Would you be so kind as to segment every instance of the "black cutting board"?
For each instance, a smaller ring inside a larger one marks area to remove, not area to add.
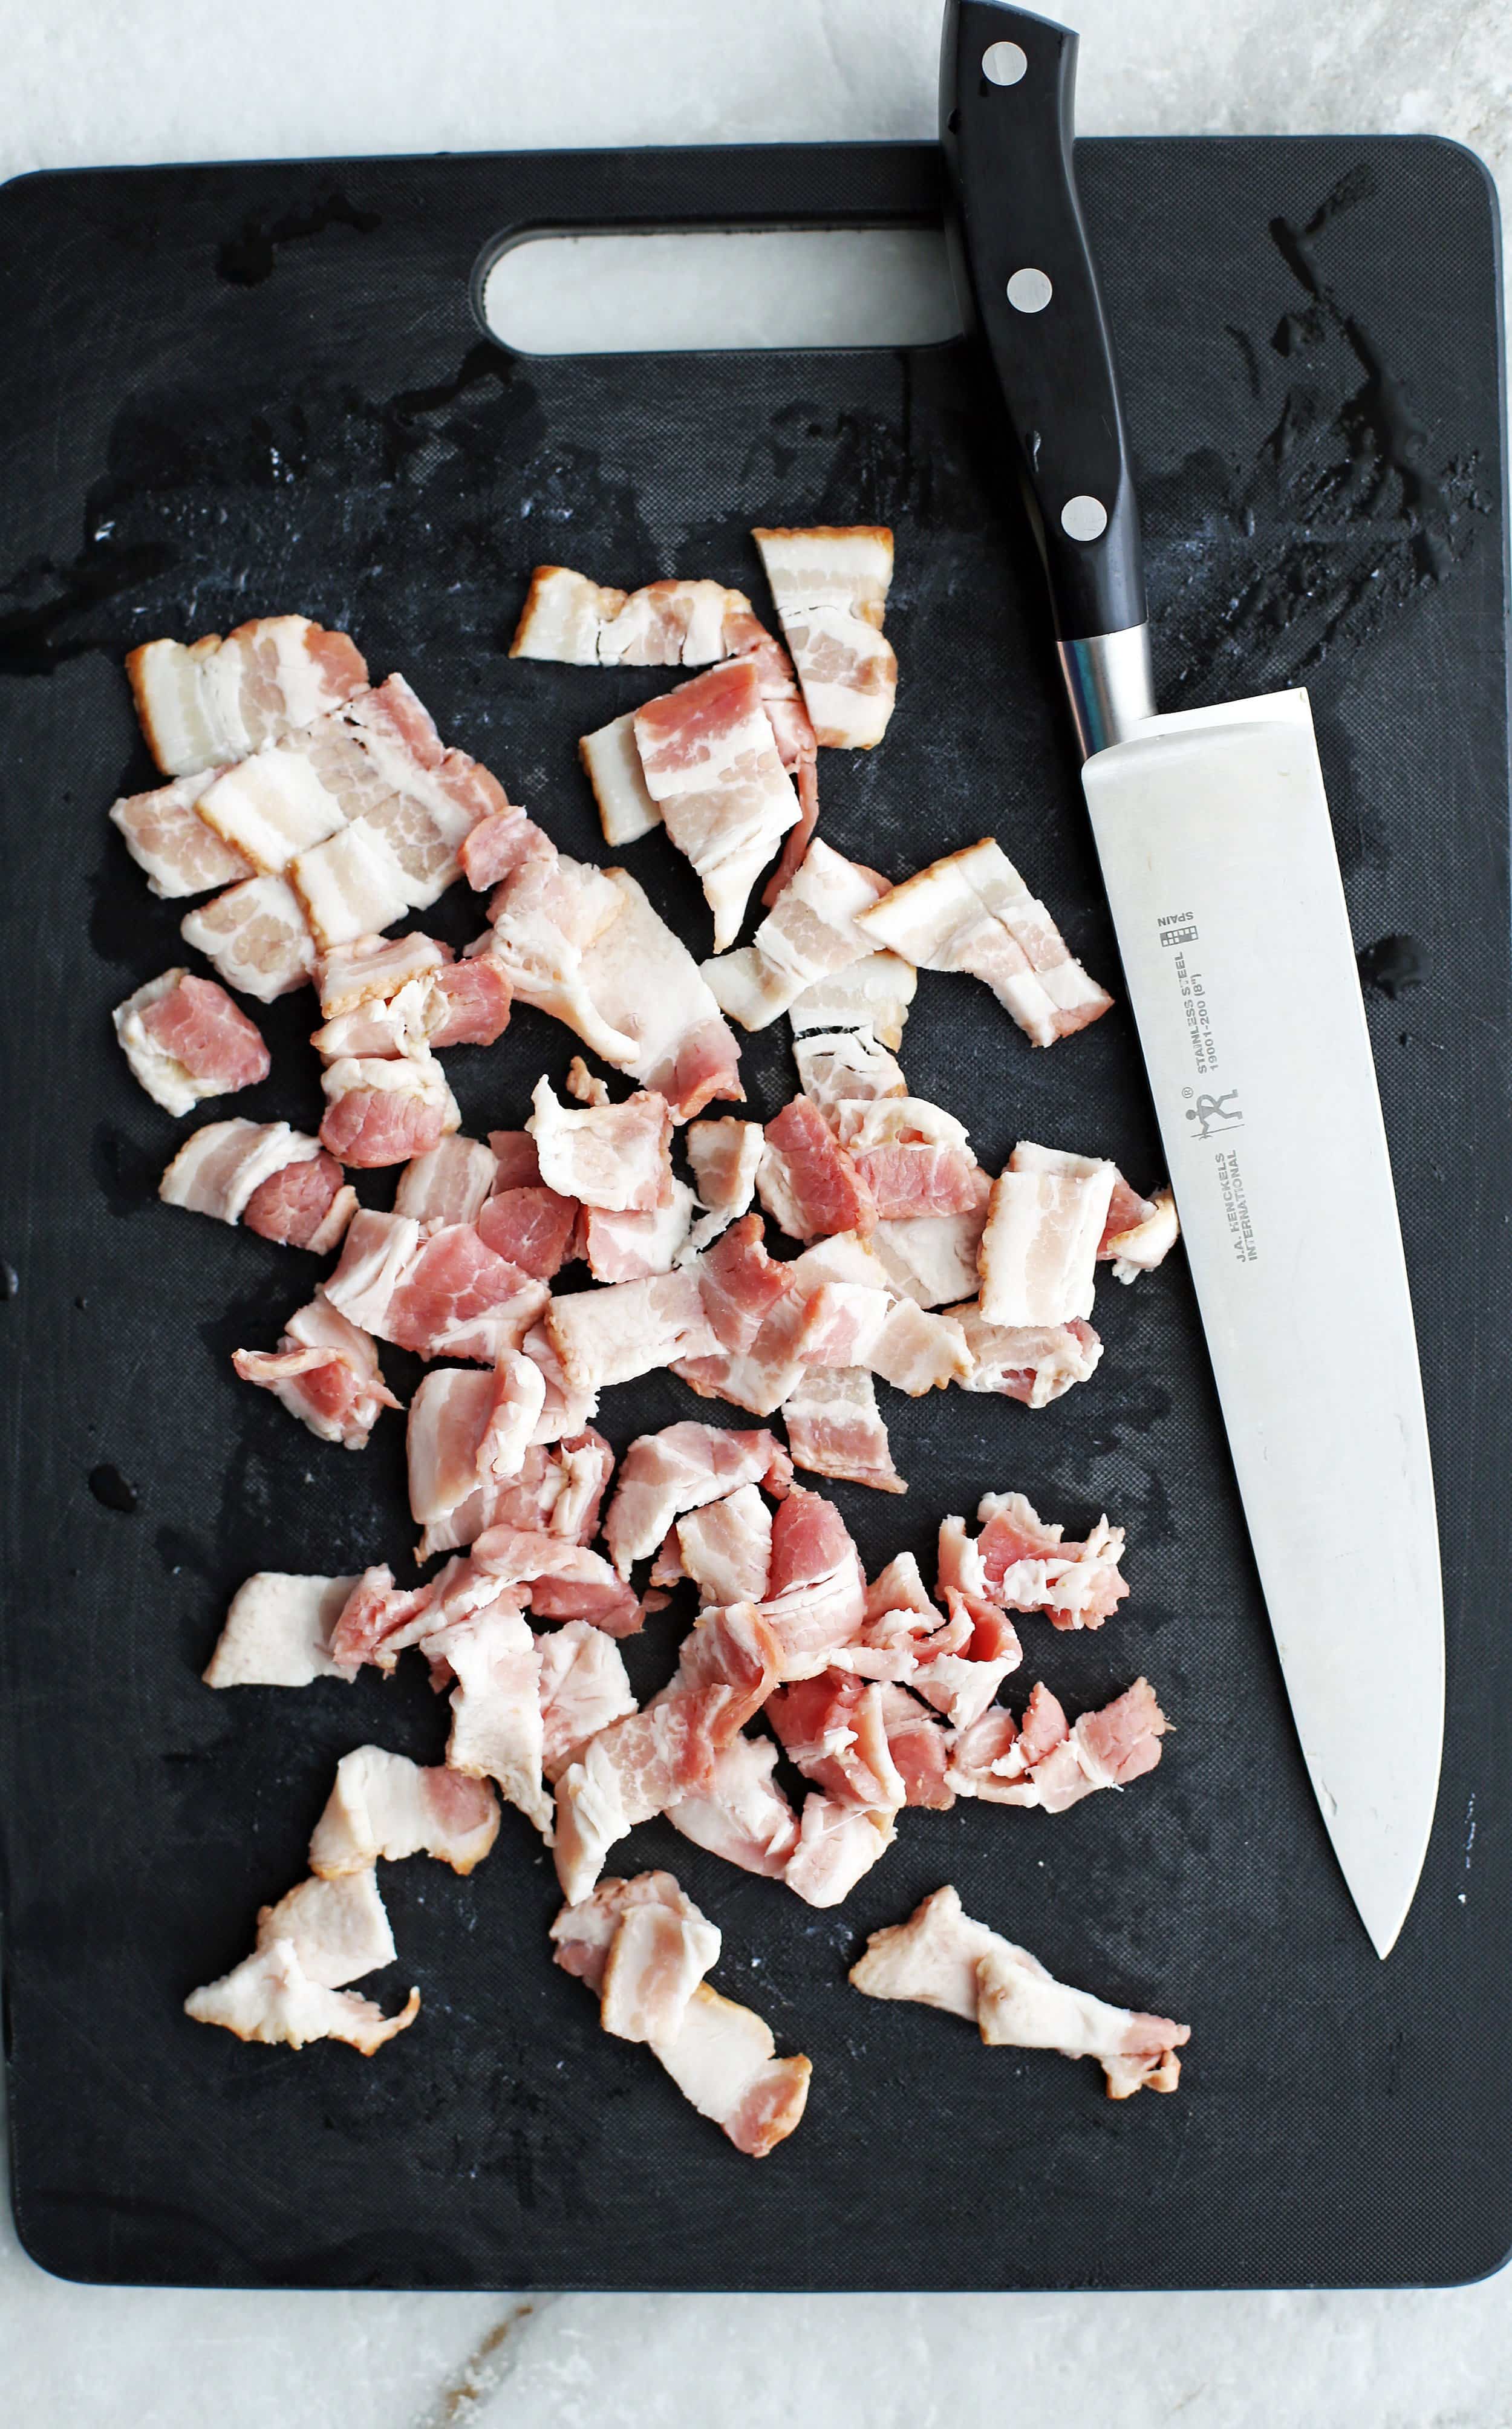
[[[1375,1959],[1337,1874],[1292,1735],[1183,1264],[1098,1299],[1107,1354],[1093,1380],[1042,1413],[956,1394],[885,1405],[908,1500],[837,1490],[870,1568],[993,1488],[1018,1487],[1077,1531],[1103,1508],[1128,1527],[1131,1600],[1103,1633],[1069,1639],[1027,1622],[1027,1664],[1080,1710],[1147,1671],[1178,1727],[1155,1777],[1060,1818],[976,1808],[906,1816],[896,1847],[837,1912],[818,1913],[651,1827],[624,1851],[626,1868],[667,1860],[725,1931],[717,1980],[814,2060],[808,2118],[761,2166],[739,2157],[547,1959],[551,1866],[517,1815],[471,1883],[423,1860],[386,1870],[385,1890],[420,2022],[379,2057],[248,2048],[183,2018],[184,1993],[245,1953],[256,1907],[293,1882],[338,1755],[366,1739],[436,1760],[447,1716],[419,1677],[213,1695],[198,1680],[231,1590],[255,1566],[350,1571],[410,1543],[397,1421],[359,1458],[320,1446],[229,1371],[234,1345],[269,1342],[317,1277],[314,1260],[157,1206],[154,1182],[181,1132],[132,1082],[109,1035],[109,1006],[178,955],[174,906],[153,901],[103,816],[112,795],[150,780],[120,665],[132,643],[294,607],[353,632],[377,672],[403,668],[452,740],[483,755],[569,851],[597,842],[573,739],[666,681],[510,663],[505,653],[530,566],[552,558],[620,584],[686,570],[761,589],[748,524],[884,520],[896,527],[899,709],[882,750],[823,756],[824,833],[895,873],[995,829],[1094,972],[1118,983],[1029,554],[995,480],[1002,453],[961,349],[596,360],[513,359],[481,336],[470,288],[490,240],[518,224],[930,221],[939,205],[932,146],[509,157],[49,174],[0,197],[0,799],[4,814],[6,1543],[4,1873],[10,2120],[20,2231],[45,2266],[82,2278],[250,2285],[921,2288],[1453,2281],[1493,2268],[1512,2239],[1512,1638],[1500,1525],[1507,1480],[1508,826],[1497,234],[1490,186],[1471,156],[1428,140],[1089,141],[1080,175],[1123,366],[1148,537],[1159,694],[1173,707],[1304,679],[1310,686],[1357,942],[1374,948],[1370,1014],[1398,1174],[1441,1496],[1449,1620],[1449,1726],[1438,1822],[1414,1912],[1389,1965]],[[1192,2023],[1179,2095],[1109,2105],[1093,2067],[983,2049],[951,2019],[863,2002],[844,1981],[863,1937],[942,1882],[1071,1980]],[[1134,1034],[1123,1011],[1050,1054],[1034,1054],[979,987],[925,977],[904,1045],[912,1087],[962,1114],[992,1169],[1020,1134],[1109,1153],[1145,1187],[1160,1167]],[[539,1069],[561,1079],[573,1041],[524,1012],[497,1049],[450,1058],[469,1130],[518,1121]],[[229,1111],[316,1119],[307,996],[270,1015],[275,1077]],[[707,915],[670,849],[653,836],[629,861],[699,951]],[[690,1409],[665,1377],[605,1402],[616,1441]],[[753,1106],[769,1114],[792,1082],[780,1032],[747,1050]],[[674,1627],[658,1621],[633,1657],[643,1683],[666,1671]],[[460,941],[478,912],[452,897],[436,922]]]

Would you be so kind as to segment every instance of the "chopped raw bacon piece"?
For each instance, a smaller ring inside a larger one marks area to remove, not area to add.
[[[305,983],[315,974],[316,948],[301,901],[284,878],[260,876],[234,884],[187,915],[179,930],[188,944],[204,953],[227,985],[266,1003]]]
[[[691,1265],[671,1273],[551,1299],[546,1313],[546,1330],[571,1390],[590,1394],[680,1360],[704,1358],[717,1353],[722,1346],[705,1314],[698,1271]]]
[[[1090,1317],[1093,1306],[1095,1260],[1111,1192],[1113,1167],[1107,1165],[1086,1178],[1006,1169],[994,1183],[978,1254],[981,1314],[986,1324],[1004,1329],[1052,1327]]]
[[[321,953],[384,929],[408,910],[419,907],[416,890],[389,839],[366,818],[354,819],[289,861],[287,881]]]
[[[795,1465],[814,1473],[846,1479],[895,1495],[908,1490],[894,1465],[885,1425],[878,1409],[875,1387],[870,1370],[863,1366],[810,1368],[781,1406]]]
[[[695,1174],[698,1203],[706,1212],[691,1229],[682,1257],[699,1254],[713,1245],[737,1218],[744,1216],[751,1207],[764,1144],[761,1125],[726,1116],[690,1122],[685,1136],[686,1150]]]
[[[485,1487],[507,1483],[519,1476],[544,1407],[546,1386],[543,1373],[522,1353],[505,1348],[499,1353],[492,1383],[492,1395],[476,1457],[477,1471]]]
[[[870,942],[892,949],[920,967],[970,973],[985,981],[1033,1044],[1044,1046],[1085,1027],[1110,1008],[1112,999],[1092,981],[1069,950],[1044,904],[1033,898],[1017,871],[992,837],[935,862],[897,886],[858,918]]]
[[[880,628],[893,568],[893,536],[885,527],[815,527],[808,529],[757,529],[753,532],[818,743],[830,747],[871,748],[883,737],[896,698],[896,659]]]
[[[740,1485],[766,1482],[775,1495],[784,1495],[791,1481],[791,1461],[770,1431],[742,1431],[687,1421],[635,1439],[621,1461],[616,1491],[603,1529],[617,1574],[628,1578],[633,1562],[654,1551],[676,1516],[718,1499]]]
[[[1160,1760],[1159,1739],[1170,1727],[1147,1681],[1143,1678],[1102,1710],[1082,1715],[1063,1739],[1036,1761],[1032,1774],[1040,1803],[1046,1811],[1060,1812],[1096,1789],[1122,1787],[1154,1768]]]
[[[841,1106],[873,1105],[908,1099],[908,1082],[893,1053],[882,1046],[869,1029],[811,1032],[795,1037],[794,1051],[802,1092],[839,1133]]]
[[[597,653],[600,663],[642,666],[709,666],[731,654],[726,619],[750,610],[745,596],[710,580],[670,580],[656,581],[626,595],[600,632]]]
[[[322,1016],[328,1022],[376,1003],[389,1002],[412,983],[436,978],[449,964],[450,949],[423,934],[412,933],[394,938],[376,934],[364,934],[322,953],[318,962],[317,983]]]
[[[503,1349],[520,1347],[525,1332],[549,1305],[548,1288],[493,1252],[471,1226],[452,1225],[432,1232],[400,1280],[387,1307],[385,1337],[427,1358],[449,1356],[492,1365]]]
[[[139,989],[113,1010],[112,1021],[133,1074],[151,1097],[172,1115],[187,1114],[197,1101],[255,1083],[268,1076],[271,1059],[257,1029],[220,986],[175,967]]]
[[[843,1903],[854,1887],[894,1842],[896,1832],[890,1811],[873,1812],[814,1792],[804,1799],[798,1842],[782,1875],[788,1886],[810,1905],[824,1908]]]
[[[621,1104],[593,1104],[577,1111],[563,1106],[543,1076],[533,1093],[534,1112],[526,1127],[534,1141],[542,1182],[564,1198],[610,1211],[649,1213],[657,1208],[670,1172],[671,1110],[660,1095],[641,1089]]]
[[[633,729],[648,791],[658,804],[670,840],[692,863],[715,916],[715,951],[722,951],[740,931],[751,887],[800,814],[797,797],[777,752],[755,667],[747,659],[720,666],[635,712]]]
[[[554,1786],[565,1771],[580,1758],[589,1741],[611,1723],[636,1710],[617,1643],[601,1628],[585,1620],[575,1619],[535,1639],[541,1660],[540,1696],[543,1730],[542,1776]]]
[[[304,1879],[276,1903],[258,1910],[256,1945],[259,1950],[281,1941],[290,1943],[308,1981],[326,1989],[338,1988],[394,1961],[396,1950],[371,1863],[332,1878],[316,1876]]]
[[[710,1687],[720,1687],[730,1699],[719,1720],[717,1734],[721,1746],[760,1710],[779,1679],[781,1647],[760,1605],[743,1604],[704,1610],[680,1647],[678,1669],[673,1677],[653,1700],[657,1705],[669,1698]]]
[[[314,1033],[310,1042],[327,1064],[348,1057],[386,1057],[414,1055],[421,1059],[447,1020],[447,1002],[436,981],[429,975],[407,982],[388,1000],[374,997],[324,1024]]]
[[[575,1903],[594,1888],[609,1847],[634,1826],[707,1785],[717,1754],[741,1724],[741,1703],[730,1685],[719,1683],[672,1693],[645,1711],[629,1715],[600,1731],[563,1775],[556,1787],[555,1863],[565,1894]]]
[[[459,843],[458,855],[464,874],[472,889],[485,892],[504,880],[527,858],[540,851],[547,839],[520,806],[507,803],[501,808],[493,809],[478,820]]]
[[[966,1301],[945,1311],[961,1325],[972,1363],[971,1372],[961,1380],[965,1390],[1004,1395],[1038,1410],[1060,1396],[1074,1384],[1088,1380],[1102,1356],[1102,1342],[1091,1326],[1080,1320],[1054,1327],[1008,1328],[992,1326],[983,1318],[977,1301]]]
[[[749,1030],[765,1027],[811,986],[875,952],[875,941],[857,925],[859,916],[887,892],[884,879],[846,859],[817,837],[759,927],[750,945],[704,963],[703,974],[722,1008]]]
[[[601,1987],[600,2022],[604,2030],[628,2041],[656,2043],[676,2040],[692,1992],[719,1958],[722,1935],[686,1900],[686,1912],[676,1912],[658,1902],[627,1907],[610,1946]]]
[[[554,853],[532,857],[506,882],[490,911],[493,933],[481,948],[501,963],[517,998],[565,1021],[593,1052],[667,1099],[680,1121],[697,1113],[714,1097],[739,1098],[738,1049],[698,967],[624,870],[600,871]]]
[[[301,735],[257,752],[214,776],[198,803],[201,818],[263,874],[282,875],[298,853],[325,840],[347,822],[348,808],[301,744]]]
[[[1126,1284],[1160,1264],[1180,1233],[1173,1196],[1168,1187],[1148,1201],[1139,1196],[1106,1159],[1093,1159],[1021,1141],[1008,1160],[1011,1171],[1058,1174],[1072,1179],[1092,1180],[1104,1173],[1111,1173],[1111,1195],[1096,1252],[1098,1262],[1113,1261],[1115,1278]]]
[[[1111,1528],[1103,1516],[1084,1543],[1064,1543],[1062,1526],[1044,1524],[1023,1495],[988,1495],[978,1504],[978,1518],[982,1529],[977,1543],[990,1595],[1011,1611],[1044,1610],[1060,1629],[1099,1627],[1129,1591],[1119,1570],[1125,1540],[1123,1528]]]
[[[540,1690],[541,1661],[535,1640],[517,1606],[503,1596],[429,1630],[420,1642],[432,1662],[444,1659],[456,1681],[451,1694],[452,1720],[446,1762],[454,1771],[494,1780],[506,1799],[534,1824],[549,1844],[552,1839],[551,1804],[542,1783],[543,1735]]]
[[[796,1040],[811,1033],[851,1028],[875,1038],[880,1047],[896,1053],[917,989],[917,971],[904,959],[889,950],[872,950],[838,970],[807,985],[786,1009]]]
[[[368,685],[367,666],[349,637],[294,615],[244,622],[223,640],[214,634],[188,646],[163,638],[132,650],[125,662],[142,729],[158,767],[168,775],[185,775],[237,761],[338,707]]]
[[[789,1236],[807,1242],[836,1232],[870,1230],[878,1217],[874,1199],[851,1158],[840,1145],[817,1110],[805,1097],[797,1097],[764,1127],[764,1149],[758,1174],[758,1189],[764,1206]]]
[[[231,1601],[221,1635],[203,1678],[215,1689],[244,1685],[304,1686],[328,1676],[353,1680],[357,1663],[337,1658],[332,1649],[336,1625],[359,1580],[352,1577],[311,1577],[258,1572],[244,1582]]]
[[[495,1184],[498,1164],[488,1145],[455,1132],[443,1137],[435,1148],[410,1160],[401,1176],[394,1202],[394,1212],[423,1223],[432,1221],[475,1223]],[[508,1253],[490,1240],[497,1253]]]
[[[907,1807],[945,1810],[954,1805],[954,1786],[946,1775],[952,1752],[948,1732],[901,1685],[882,1683],[878,1690],[889,1754],[904,1785]]]
[[[573,1244],[579,1219],[578,1203],[542,1186],[496,1188],[475,1217],[478,1233],[491,1250],[537,1281],[548,1283],[575,1251]]]
[[[965,1127],[938,1108],[911,1097],[886,1097],[867,1100],[840,1099],[829,1114],[839,1141],[851,1157],[857,1172],[871,1193],[879,1219],[959,1214],[973,1210],[978,1200],[978,1168],[967,1147]]]
[[[652,1572],[652,1583],[674,1582],[676,1575],[684,1575],[698,1584],[701,1603],[722,1607],[744,1601],[760,1601],[765,1593],[770,1565],[772,1517],[753,1481],[681,1517],[673,1528],[678,1563],[672,1578]]]
[[[255,1124],[240,1117],[203,1126],[189,1136],[165,1171],[158,1192],[164,1202],[200,1212],[232,1225],[241,1220],[260,1185],[298,1163],[323,1161],[319,1142],[292,1130],[288,1123]],[[334,1166],[337,1180],[326,1196],[327,1208],[339,1183],[339,1169]]]
[[[700,1983],[691,1999],[676,2041],[653,2044],[655,2056],[697,2110],[717,2125],[744,2155],[762,2158],[795,2130],[804,2111],[812,2068],[807,2057],[775,2057],[775,2038],[762,2018]]]
[[[661,809],[648,790],[635,738],[633,712],[629,712],[579,740],[580,756],[594,794],[606,844],[615,850],[638,838],[661,824]]]
[[[976,2023],[978,2013],[977,1964],[995,1945],[995,1934],[963,1915],[958,1892],[948,1885],[925,1899],[905,1924],[871,1933],[863,1955],[850,1970],[848,1978],[854,1988],[874,1998],[917,2002]]]
[[[116,800],[108,813],[133,858],[147,876],[150,892],[163,899],[181,899],[253,876],[253,865],[238,851],[226,844],[200,816],[196,803],[212,779],[212,771],[205,770],[158,788]]]
[[[835,1505],[817,1494],[795,1485],[774,1518],[772,1558],[766,1598],[759,1609],[778,1644],[783,1679],[806,1678],[825,1669],[831,1652],[856,1636],[865,1617],[865,1580],[856,1547]]]
[[[1143,2088],[1166,2092],[1175,2090],[1181,2069],[1175,2053],[1191,2039],[1188,2026],[1115,2008],[1055,1981],[1039,1960],[962,1914],[958,1892],[948,1885],[924,1900],[905,1924],[872,1933],[864,1955],[849,1972],[852,1985],[872,1997],[917,2001],[978,2024],[984,2043],[1057,2050],[1070,2057],[1094,2056],[1104,2067],[1109,2096],[1122,2099]]]
[[[321,1144],[345,1164],[360,1168],[375,1168],[403,1163],[436,1147],[442,1136],[460,1126],[461,1115],[438,1062],[423,1048],[419,1051],[391,1056],[342,1057],[327,1066],[320,1082],[328,1101],[320,1134]]]
[[[572,570],[553,565],[534,569],[509,655],[573,664],[598,664],[600,633],[626,603],[626,592],[597,585]]]
[[[765,1249],[760,1216],[751,1214],[736,1219],[715,1245],[697,1260],[696,1269],[703,1310],[721,1348],[741,1353],[754,1347],[768,1317],[789,1291],[795,1268],[774,1261]]]
[[[714,1992],[698,1976],[706,1952],[719,1938],[668,1874],[655,1872],[631,1880],[610,1879],[561,1911],[551,1929],[556,1962],[602,1998],[601,2016],[608,2029],[623,2028],[628,1991],[649,1995],[641,2022],[652,2051],[686,2097],[748,2156],[764,2156],[795,2128],[802,2114],[812,2067],[806,2057],[776,2060],[774,2038],[760,2018]]]
[[[447,1766],[421,1767],[403,1756],[369,1744],[341,1757],[330,1796],[311,1837],[309,1858],[312,1873],[325,1878],[359,1874],[379,1859],[401,1860],[423,1852],[466,1875],[488,1854],[498,1834],[500,1810],[491,1788]]]
[[[288,1319],[276,1350],[271,1353],[238,1348],[233,1355],[234,1369],[242,1380],[273,1391],[280,1403],[320,1439],[353,1450],[364,1447],[382,1410],[403,1405],[385,1385],[374,1341],[323,1298],[317,1298]]]
[[[285,2043],[296,2050],[320,2038],[342,2041],[369,2056],[411,2024],[419,2010],[419,1993],[413,1988],[403,2010],[388,2019],[375,2004],[349,1991],[332,1991],[311,1982],[302,1968],[293,1943],[285,1939],[262,1947],[227,1975],[189,1994],[184,2011],[197,2021],[224,2026],[244,2041]]]
[[[660,1199],[651,1212],[612,1213],[586,1204],[583,1209],[581,1237],[589,1270],[597,1281],[607,1283],[632,1281],[671,1271],[689,1237],[695,1202],[692,1190],[668,1169],[664,1176]]]
[[[1115,1231],[1107,1229],[1098,1255],[1112,1257],[1114,1279],[1125,1284],[1132,1283],[1142,1272],[1152,1270],[1161,1263],[1179,1236],[1180,1227],[1173,1193],[1168,1186],[1157,1192],[1153,1200],[1143,1201],[1148,1211],[1139,1219]]]
[[[737,1734],[716,1758],[706,1787],[666,1808],[665,1818],[688,1840],[744,1870],[772,1878],[781,1878],[798,1842],[798,1821],[785,1794],[772,1778],[780,1749],[772,1740]]]
[[[353,1671],[370,1661],[386,1675],[395,1668],[400,1652],[420,1640],[437,1590],[435,1584],[412,1590],[397,1590],[392,1569],[383,1564],[368,1568],[354,1580],[336,1620],[331,1636],[332,1659]]]
[[[468,1567],[472,1578],[486,1578],[545,1616],[586,1619],[616,1637],[638,1632],[645,1617],[635,1594],[618,1579],[604,1557],[562,1535],[501,1523],[487,1528],[474,1542]]]
[[[492,1045],[508,1026],[511,1000],[507,980],[497,964],[482,956],[447,966],[434,981],[446,1002],[446,1017],[430,1040],[437,1049],[462,1045]]]

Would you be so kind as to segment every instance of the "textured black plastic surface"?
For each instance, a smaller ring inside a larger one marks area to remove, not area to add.
[[[245,1952],[257,1905],[293,1881],[338,1754],[367,1739],[436,1759],[447,1717],[419,1677],[213,1695],[198,1680],[231,1589],[256,1565],[343,1571],[408,1545],[397,1420],[359,1457],[320,1446],[228,1368],[234,1345],[269,1342],[318,1276],[314,1260],[157,1206],[153,1187],[180,1129],[141,1096],[109,1038],[109,1006],[178,954],[174,908],[150,899],[103,813],[148,774],[119,663],[134,641],[295,606],[354,632],[377,671],[403,667],[452,738],[485,757],[568,849],[595,842],[573,741],[663,679],[511,664],[504,653],[530,566],[552,558],[624,583],[683,568],[760,589],[748,523],[875,519],[896,526],[899,708],[882,750],[821,767],[826,834],[895,871],[995,828],[1094,972],[1117,982],[1030,544],[996,477],[1004,446],[955,346],[912,355],[514,360],[479,336],[468,290],[481,247],[515,223],[930,218],[939,163],[927,147],[379,161],[46,176],[0,196],[0,809],[4,821],[6,1498],[4,1896],[14,2197],[25,2244],[49,2268],[87,2278],[310,2285],[916,2288],[1447,2281],[1494,2267],[1512,2239],[1511,1638],[1500,1520],[1507,1480],[1508,934],[1502,471],[1494,207],[1476,163],[1431,140],[1089,141],[1078,163],[1137,453],[1162,703],[1309,683],[1357,940],[1377,950],[1370,1012],[1401,1191],[1442,1501],[1450,1630],[1449,1732],[1437,1834],[1398,1953],[1376,1961],[1336,1871],[1293,1740],[1183,1266],[1098,1297],[1108,1353],[1093,1381],[1042,1413],[954,1394],[886,1406],[908,1500],[837,1492],[869,1563],[1008,1485],[1078,1529],[1103,1508],[1128,1526],[1131,1600],[1103,1633],[1071,1640],[1027,1622],[1027,1665],[1080,1709],[1147,1671],[1178,1727],[1154,1778],[1057,1818],[977,1808],[907,1816],[895,1851],[832,1914],[647,1828],[627,1857],[671,1862],[726,1934],[718,1980],[815,2063],[808,2119],[760,2166],[739,2157],[546,1958],[551,1868],[518,1816],[470,1884],[426,1861],[387,1868],[384,1887],[421,2020],[379,2057],[248,2048],[183,2018],[182,1996]],[[1108,2104],[1093,2067],[993,2051],[944,2016],[863,2002],[844,1980],[863,1936],[941,1882],[1072,1980],[1192,2024],[1179,2095]],[[991,1167],[1022,1133],[1108,1152],[1149,1185],[1159,1150],[1125,1014],[1036,1055],[979,988],[925,977],[905,1041],[912,1084],[965,1115]],[[518,1120],[537,1070],[565,1070],[567,1033],[521,1013],[498,1049],[450,1058],[469,1129]],[[271,1014],[275,1076],[234,1109],[314,1120],[308,998]],[[662,838],[626,856],[699,950],[708,915]],[[605,1403],[616,1439],[688,1408],[666,1378]],[[770,1112],[789,1082],[778,1034],[747,1054],[753,1105]],[[107,1465],[136,1490],[129,1513],[90,1494]],[[676,1631],[660,1621],[634,1660],[650,1678]],[[460,939],[477,913],[450,899],[439,923]]]

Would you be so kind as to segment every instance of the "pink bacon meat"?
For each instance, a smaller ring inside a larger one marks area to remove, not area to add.
[[[342,1182],[340,1166],[311,1139],[283,1123],[260,1125],[237,1119],[204,1126],[189,1136],[165,1172],[158,1192],[164,1201],[253,1230],[271,1239],[323,1253],[340,1241],[356,1206],[355,1194]]]
[[[622,1578],[629,1576],[633,1562],[655,1550],[676,1516],[719,1499],[741,1485],[764,1482],[777,1497],[785,1495],[792,1481],[792,1463],[781,1446],[768,1431],[739,1431],[686,1421],[634,1440],[624,1456],[604,1531],[615,1566]]]
[[[183,1115],[199,1101],[257,1083],[268,1076],[271,1061],[258,1030],[221,986],[175,967],[133,993],[111,1016],[130,1068],[148,1094],[173,1115]]]
[[[1038,901],[993,838],[929,865],[857,915],[857,924],[875,946],[886,947],[921,968],[969,973],[985,981],[1033,1044],[1046,1046],[1087,1026],[1109,1010],[1112,999],[1092,980],[1071,953],[1044,905]]]

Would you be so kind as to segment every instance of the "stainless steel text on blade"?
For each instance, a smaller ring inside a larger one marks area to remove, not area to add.
[[[1306,1761],[1345,1879],[1380,1954],[1393,1945],[1422,1871],[1437,1797],[1444,1689],[1442,1604],[1433,1488],[1415,1337],[1385,1133],[1327,805],[1304,695],[1158,719],[1150,733],[1093,757],[1083,778],[1253,1543]]]

